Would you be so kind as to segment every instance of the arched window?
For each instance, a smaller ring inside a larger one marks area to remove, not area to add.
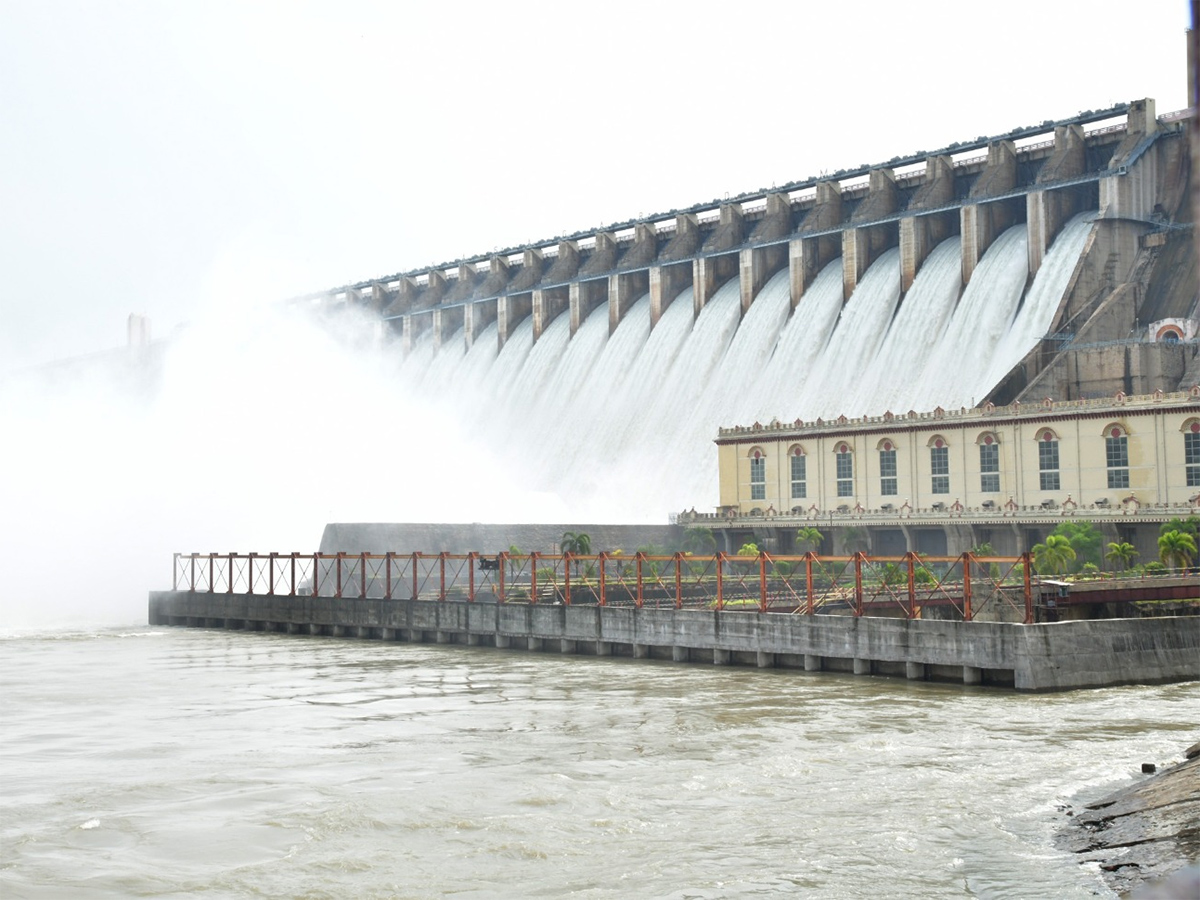
[[[892,441],[884,439],[879,445],[880,485],[880,493],[884,496],[894,496],[898,494],[898,487],[896,449]]]
[[[854,495],[853,474],[853,458],[851,450],[848,444],[842,442],[837,445],[836,454],[836,480],[838,497],[850,497]]]
[[[944,438],[936,435],[929,443],[932,481],[930,490],[934,494],[948,494],[950,490],[949,448]]]
[[[1107,483],[1108,489],[1121,489],[1129,487],[1129,464],[1127,431],[1116,422],[1106,427],[1105,433],[1106,449]]]
[[[789,449],[791,492],[791,498],[796,499],[806,498],[806,456],[801,446],[795,445]]]
[[[766,484],[765,457],[760,448],[755,448],[749,453],[750,463],[750,483],[752,500],[762,500],[766,498]]]
[[[1186,484],[1190,487],[1200,487],[1200,419],[1190,419],[1184,423],[1183,429],[1184,445],[1184,456],[1186,475]]]
[[[1038,432],[1038,448],[1040,483],[1040,490],[1045,491],[1058,491],[1061,485],[1059,466],[1059,441],[1057,436],[1052,430],[1047,428]]]
[[[989,432],[980,436],[978,440],[981,479],[980,490],[984,493],[998,493],[1000,489],[1000,472],[999,443],[996,434]]]

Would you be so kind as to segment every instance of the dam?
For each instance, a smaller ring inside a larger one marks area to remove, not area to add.
[[[401,385],[495,456],[527,490],[551,492],[595,521],[662,521],[670,511],[717,509],[716,427],[871,416],[1051,399],[1063,401],[1186,388],[1197,379],[1196,263],[1191,224],[1187,113],[1158,114],[1148,99],[803,181],[321,292],[296,301],[325,315],[359,314],[374,323],[385,353],[398,361]],[[463,521],[470,514],[448,507],[446,521]]]

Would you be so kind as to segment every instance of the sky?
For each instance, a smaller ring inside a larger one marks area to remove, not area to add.
[[[741,2],[471,3],[0,0],[0,372],[122,345],[129,312],[150,316],[155,336],[165,336],[212,304],[265,302],[407,270],[889,158],[1147,96],[1165,113],[1186,106],[1185,32],[1189,5],[1181,0],[1086,4],[1022,0],[996,5],[934,2],[829,4]]]

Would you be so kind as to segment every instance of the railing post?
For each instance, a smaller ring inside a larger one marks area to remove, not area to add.
[[[607,552],[601,552],[598,557],[599,569],[599,595],[598,602],[600,606],[606,606],[606,568],[605,564],[607,557]]]
[[[723,596],[723,567],[724,553],[719,552],[715,557],[716,567],[717,611],[723,610],[724,601]]]
[[[235,555],[232,551],[228,556],[229,565],[228,566],[228,571],[227,594],[233,594],[234,555]]]
[[[814,551],[809,551],[806,555],[805,559],[806,571],[806,582],[807,600],[806,615],[813,616],[815,609],[815,596],[813,580],[813,567]]]
[[[209,593],[215,593],[215,583],[214,579],[215,573],[215,563],[216,553],[209,553],[209,567],[208,590]]]
[[[177,552],[173,554],[172,590],[175,593],[178,589],[178,578],[179,560],[180,554]]]
[[[1032,624],[1034,619],[1034,612],[1032,594],[1031,575],[1030,571],[1031,565],[1031,556],[1029,552],[1022,554],[1023,568],[1023,579],[1025,606],[1025,620],[1024,624]]]
[[[393,600],[392,572],[392,567],[393,551],[385,551],[385,595],[387,600]]]
[[[364,551],[361,555],[360,564],[360,597],[365,599],[367,596],[367,577],[366,573],[368,553]]]
[[[765,552],[760,552],[760,612],[766,613],[767,609],[767,573],[766,568],[769,555]]]
[[[251,552],[248,557],[247,593],[253,596],[253,569],[254,561],[258,554]]]
[[[335,597],[340,599],[342,596],[342,560],[345,554],[340,550],[336,555],[336,574]]]
[[[444,551],[439,554],[440,576],[439,602],[444,602],[447,596],[446,591],[446,561],[447,553]]]
[[[469,570],[468,579],[468,602],[475,603],[475,582],[474,578],[475,566],[478,556],[477,552],[472,551],[468,553],[467,561]]]
[[[313,581],[312,596],[319,596],[319,586],[320,560],[322,555],[319,551],[313,553]]]
[[[635,604],[638,609],[642,608],[644,600],[643,587],[643,562],[645,555],[643,552],[637,552],[635,556],[636,564],[636,571],[637,587]]]
[[[192,553],[190,559],[189,574],[190,582],[189,589],[193,594],[195,591],[195,574],[196,554]]]
[[[907,586],[909,603],[908,616],[911,620],[916,618],[915,571],[915,566],[914,561],[915,555],[911,550],[905,554],[907,567]]]
[[[531,581],[530,594],[530,604],[537,604],[537,553],[533,551],[530,555]]]
[[[502,551],[497,557],[499,562],[498,569],[498,602],[502,603],[506,602],[505,595],[505,575],[509,556],[507,551]]]
[[[572,554],[568,553],[564,553],[563,557],[564,565],[564,604],[569,606],[571,602],[570,593],[570,577]]]
[[[863,614],[862,562],[865,554],[860,550],[854,554],[853,560],[855,571],[855,604],[854,615],[860,618]]]
[[[411,554],[412,574],[412,594],[411,599],[415,601],[418,597],[419,580],[418,577],[418,568],[419,552],[414,552]]]
[[[274,552],[270,552],[268,559],[268,572],[269,578],[268,595],[275,595],[275,570],[274,565],[277,554]]]
[[[964,553],[961,558],[963,570],[964,612],[964,621],[972,621],[973,616],[972,612],[971,583],[971,555],[968,553]]]
[[[290,587],[289,596],[295,596],[296,592],[296,564],[298,554],[293,551],[290,556]]]
[[[681,609],[683,604],[682,583],[682,572],[683,554],[680,552],[676,552],[675,557],[675,609]]]

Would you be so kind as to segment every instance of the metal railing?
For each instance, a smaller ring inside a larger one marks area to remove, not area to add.
[[[899,556],[869,556],[862,552],[844,556],[758,554],[753,556],[718,553],[711,556],[602,553],[594,555],[556,554],[345,553],[181,554],[174,554],[172,590],[189,592],[356,599],[488,602],[756,612],[760,613],[874,615],[921,619],[923,610],[940,606],[938,617],[971,621],[983,613],[1032,624],[1036,578],[1030,557],[924,556],[912,552]]]

